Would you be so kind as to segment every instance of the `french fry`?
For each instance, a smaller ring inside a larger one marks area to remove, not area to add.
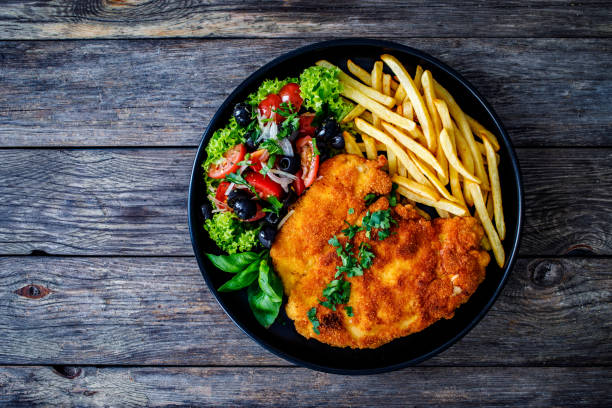
[[[491,251],[492,249],[491,245],[486,235],[484,235],[481,241],[481,247],[487,251]]]
[[[360,131],[365,133],[387,146],[387,151],[392,150],[400,161],[406,168],[408,173],[418,182],[422,184],[428,185],[430,184],[426,177],[422,174],[407,154],[392,138],[382,131],[376,128],[360,118],[355,118],[355,125]]]
[[[407,176],[407,171],[405,167],[401,162],[398,162],[398,175],[405,177]]]
[[[423,73],[421,81],[423,88],[423,93],[425,97],[426,105],[429,111],[435,133],[435,135],[439,135],[442,128],[442,124],[437,110],[434,104],[435,94],[432,75],[430,71],[427,70]]]
[[[463,165],[459,160],[458,156],[454,150],[448,133],[446,128],[441,131],[440,140],[442,144],[443,150],[448,160],[450,165],[459,173],[467,179],[472,181],[476,183],[480,183],[480,180],[469,172]]]
[[[371,160],[375,160],[377,157],[377,151],[376,144],[375,140],[371,137],[365,134],[362,134],[362,136],[363,142],[365,147],[366,157]]]
[[[449,175],[451,188],[451,192],[458,202],[465,206],[466,204],[463,195],[460,182],[459,175],[457,171],[453,166],[449,166]],[[451,131],[448,132],[451,141],[452,147],[456,151],[454,130],[453,132],[451,127]],[[439,146],[442,146],[441,142]]]
[[[417,88],[419,92],[422,92],[422,80],[421,82],[423,71],[423,69],[419,64],[416,68],[414,79],[414,83],[415,83]]]
[[[371,112],[379,116],[383,120],[398,126],[410,132],[414,131],[416,127],[415,122],[397,114],[386,107],[371,99],[352,86],[345,85],[341,93],[344,96],[363,106]]]
[[[375,145],[377,153],[378,152],[386,152],[387,150],[386,146],[383,144],[379,142],[375,141]],[[366,151],[365,143],[361,142],[357,142],[357,146],[359,147],[360,151],[365,153]]]
[[[394,95],[400,85],[397,82],[392,79],[391,78],[390,87],[392,92]]]
[[[495,153],[491,143],[487,139],[483,139],[487,155],[487,161],[488,165],[489,177],[491,184],[491,191],[490,195],[492,196],[493,205],[495,220],[497,231],[501,240],[505,239],[506,230],[502,204],[501,189],[497,165],[497,161],[495,157]]]
[[[392,125],[386,122],[382,122],[381,124],[384,130],[392,136],[402,145],[414,153],[428,164],[433,167],[438,174],[443,174],[443,170],[433,154],[423,146]]]
[[[420,92],[402,64],[394,57],[388,54],[383,54],[381,58],[397,76],[400,83],[405,89],[414,109],[427,141],[427,146],[430,151],[434,151],[436,146],[436,136],[432,122]]]
[[[419,169],[429,180],[440,193],[444,197],[448,200],[452,201],[456,200],[448,191],[442,183],[436,176],[433,171],[429,169],[427,165],[421,162],[421,161],[417,156],[410,152],[408,154],[415,164]]]
[[[403,112],[402,105],[400,104],[396,106],[396,108],[395,112],[399,115],[403,115]]]
[[[464,113],[465,116],[470,126],[474,133],[478,135],[484,140],[486,138],[490,142],[496,152],[501,148],[500,147],[499,143],[495,135],[489,131],[481,124],[477,121],[468,115]]]
[[[406,98],[407,96],[406,92],[403,87],[404,86],[398,85],[397,89],[396,89],[394,97],[398,105],[401,105]]]
[[[360,157],[363,157],[363,155],[355,139],[351,134],[346,131],[343,132],[343,137],[345,141],[345,149],[347,153],[356,155]]]
[[[467,214],[467,210],[456,203],[447,200],[443,198],[437,201],[434,201],[414,193],[409,190],[405,188],[400,186],[397,190],[398,193],[407,198],[416,202],[427,205],[432,207],[441,209],[458,216],[464,216]]]
[[[438,213],[441,218],[449,218],[449,213],[446,211],[442,209],[438,208],[436,208],[436,212]]]
[[[347,62],[347,67],[350,73],[352,74],[360,80],[365,84],[369,86],[371,86],[371,77],[370,73],[366,71],[366,70],[359,66],[349,59]]]
[[[467,182],[470,193],[474,201],[474,206],[482,224],[492,248],[497,264],[501,267],[503,267],[505,260],[505,253],[499,237],[491,221],[488,216],[485,204],[483,200],[481,189],[477,184],[471,182]]]
[[[360,116],[366,109],[366,108],[361,105],[357,104],[342,120],[341,123],[346,123],[350,122],[356,117]]]
[[[395,96],[391,94],[391,76],[388,74],[383,74],[382,81],[382,92],[386,95],[393,96]]]
[[[476,145],[471,129],[463,112],[450,93],[444,88],[434,79],[434,87],[436,95],[445,101],[449,109],[451,114],[456,120],[460,130],[467,142],[474,160],[475,171],[482,184],[484,189],[489,189],[488,178],[484,168],[482,157]]]
[[[385,106],[391,107],[395,104],[395,100],[393,97],[385,95],[371,87],[364,84],[358,81],[346,74],[340,70],[338,78],[343,85],[347,85],[352,87],[358,90],[363,94],[372,99]],[[316,61],[316,65],[325,67],[330,68],[337,68],[336,66],[325,60]]]
[[[392,176],[397,173],[397,165],[398,161],[393,149],[388,149],[387,152],[387,157],[389,173]]]
[[[462,163],[469,172],[473,175],[474,169],[474,163],[471,152],[466,142],[462,133],[458,130],[456,126],[453,121],[453,132],[455,136],[455,140],[456,150],[457,151]],[[469,189],[467,188],[467,184],[463,183],[463,188],[465,200],[469,206],[473,206],[473,201],[471,197]]]
[[[425,219],[429,221],[431,220],[431,216],[426,212],[421,209],[415,205],[414,207],[415,211]]]
[[[403,116],[411,120],[414,120],[414,112],[412,106],[412,105],[409,100],[405,100],[402,104],[402,108]]]
[[[381,61],[376,61],[371,72],[371,86],[378,91],[382,90],[382,81],[383,69],[383,65]]]
[[[361,114],[360,117],[365,120],[369,122],[369,123],[373,123],[373,118],[372,113],[366,110],[366,111]]]
[[[494,211],[492,198],[492,194],[488,192],[484,192],[486,198],[485,200],[487,212],[490,219],[493,219],[494,215]]]
[[[399,175],[395,175],[391,178],[393,182],[415,193],[420,195],[433,201],[438,201],[440,198],[440,196],[436,190],[428,186],[420,184],[415,181]]]

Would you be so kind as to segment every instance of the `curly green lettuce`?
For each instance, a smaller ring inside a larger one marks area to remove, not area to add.
[[[229,254],[233,254],[239,252],[248,251],[254,247],[258,241],[257,236],[261,227],[254,226],[252,223],[241,222],[233,212],[220,212],[215,214],[212,218],[205,221],[204,227],[211,237],[221,249]]]
[[[212,136],[206,148],[207,157],[206,161],[202,164],[203,169],[207,172],[210,165],[220,160],[227,151],[229,149],[237,144],[244,142],[246,130],[238,125],[233,115],[226,126],[215,131]]]
[[[250,94],[247,98],[247,103],[253,107],[257,106],[267,95],[272,94],[277,94],[283,86],[289,83],[298,83],[298,78],[286,78],[281,80],[277,79],[266,80],[262,83],[256,92]]]
[[[331,68],[316,66],[311,66],[303,71],[299,80],[301,95],[304,100],[304,106],[318,112],[326,105],[331,113],[335,116],[337,120],[341,120],[353,107],[353,105],[341,97],[342,85],[338,79],[338,75],[340,71],[337,67]]]

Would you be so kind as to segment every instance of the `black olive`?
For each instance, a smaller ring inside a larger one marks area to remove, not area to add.
[[[297,200],[297,195],[293,189],[294,188],[290,188],[286,196],[283,200],[283,210],[287,210],[289,206],[290,205]]]
[[[247,198],[242,198],[235,201],[233,209],[235,213],[239,218],[244,220],[252,218],[256,215],[257,211],[257,205],[255,201]]]
[[[244,103],[239,103],[234,106],[233,115],[237,122],[239,126],[244,127],[248,126],[252,119],[250,110],[248,105]]]
[[[234,208],[235,205],[238,200],[247,199],[249,199],[249,194],[245,191],[240,189],[234,188],[229,194],[227,198],[227,203],[230,208]]]
[[[340,134],[341,135],[335,135],[330,141],[330,146],[335,149],[344,149],[345,145],[344,137]]]
[[[301,169],[301,164],[300,159],[296,156],[281,156],[278,162],[278,168],[283,171],[293,174],[297,173]]]
[[[330,157],[330,153],[328,149],[318,149],[320,150],[319,155],[319,161],[320,163],[326,160]]]
[[[326,142],[330,140],[335,136],[341,133],[341,128],[337,121],[331,117],[326,119],[317,130],[314,136],[319,140]]]
[[[248,152],[252,152],[258,149],[258,145],[255,141],[254,138],[248,137],[247,138],[245,142],[245,147],[247,151]]]
[[[267,248],[271,248],[273,242],[275,238],[277,230],[275,226],[269,225],[264,225],[260,231],[258,235],[259,240],[264,247]]]
[[[201,207],[201,212],[204,220],[206,220],[211,219],[213,215],[212,211],[212,207],[210,203],[206,202]]]
[[[264,219],[266,223],[275,226],[278,224],[284,215],[284,214],[280,212],[278,213],[272,212],[268,212],[265,217]]]

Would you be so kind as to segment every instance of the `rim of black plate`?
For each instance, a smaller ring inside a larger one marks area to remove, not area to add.
[[[417,49],[390,41],[364,38],[352,38],[319,42],[301,47],[277,57],[254,72],[238,85],[219,107],[202,136],[193,164],[188,195],[188,216],[190,236],[195,255],[202,275],[217,302],[233,322],[254,341],[272,353],[288,361],[311,369],[335,374],[354,375],[363,375],[387,372],[415,365],[444,351],[463,337],[484,317],[501,292],[515,263],[521,236],[524,213],[524,196],[521,173],[517,157],[502,122],[488,102],[466,79],[453,69],[430,55]],[[202,256],[194,235],[194,222],[197,218],[195,204],[195,198],[192,192],[195,183],[202,181],[198,179],[199,158],[214,130],[218,127],[217,123],[229,105],[233,103],[236,95],[255,81],[263,79],[269,70],[286,61],[305,53],[344,45],[349,46],[360,45],[382,47],[408,54],[421,59],[450,75],[475,97],[485,110],[499,131],[503,145],[509,155],[513,174],[517,187],[517,232],[500,281],[495,291],[486,304],[480,311],[460,332],[440,346],[418,357],[395,364],[377,368],[359,369],[342,369],[320,365],[295,357],[269,344],[253,333],[231,314],[214,288],[202,261]]]

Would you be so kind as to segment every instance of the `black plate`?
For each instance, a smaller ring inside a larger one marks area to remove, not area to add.
[[[265,65],[241,83],[223,103],[211,121],[204,135],[195,159],[190,184],[188,207],[190,232],[195,254],[204,279],[219,303],[236,325],[257,342],[271,352],[291,362],[321,371],[345,374],[367,374],[388,371],[416,364],[444,350],[463,336],[483,317],[499,294],[513,265],[519,241],[523,215],[523,194],[518,163],[509,139],[500,121],[490,106],[471,84],[449,67],[421,51],[391,42],[363,39],[350,39],[317,43],[290,52]],[[268,329],[261,327],[254,318],[247,303],[245,291],[234,293],[219,293],[216,289],[230,277],[217,269],[202,255],[206,252],[220,253],[203,228],[199,208],[206,199],[201,164],[206,158],[205,146],[214,131],[228,121],[234,104],[243,100],[260,85],[264,79],[299,75],[302,70],[320,59],[327,59],[347,72],[345,61],[349,58],[367,69],[371,68],[375,60],[383,53],[394,54],[412,74],[418,64],[431,71],[434,77],[450,91],[463,109],[499,137],[501,162],[499,169],[502,187],[507,236],[504,242],[506,265],[500,269],[493,259],[488,267],[486,278],[468,302],[459,308],[453,319],[440,321],[421,332],[399,339],[373,350],[358,350],[335,348],[303,337],[295,331],[293,323],[284,313],[284,304],[276,322]]]

